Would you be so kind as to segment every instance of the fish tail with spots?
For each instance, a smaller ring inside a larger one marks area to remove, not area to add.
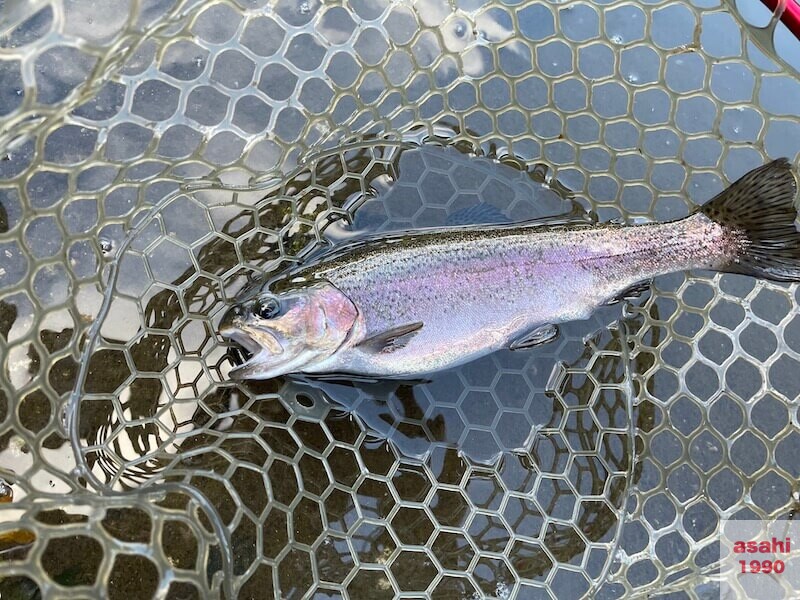
[[[798,184],[787,159],[778,159],[746,174],[727,189],[697,210],[725,229],[733,243],[734,251],[726,262],[717,266],[718,270],[745,274],[776,281],[789,282],[800,280],[800,233],[796,227],[797,213],[795,205]]]

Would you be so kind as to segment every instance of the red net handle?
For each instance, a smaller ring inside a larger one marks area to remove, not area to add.
[[[796,38],[800,39],[800,4],[795,0],[786,0],[785,7],[781,20]],[[769,9],[775,12],[781,3],[781,0],[761,0]]]

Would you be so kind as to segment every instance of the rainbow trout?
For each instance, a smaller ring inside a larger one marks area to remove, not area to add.
[[[637,226],[533,223],[423,230],[348,243],[264,286],[229,309],[220,326],[220,334],[243,347],[251,357],[231,371],[232,378],[264,379],[292,373],[315,375],[350,375],[377,378],[415,379],[432,372],[460,365],[497,350],[528,348],[555,338],[558,323],[587,318],[597,307],[623,297],[627,290],[658,275],[692,269],[706,269],[745,274],[777,281],[800,281],[800,234],[795,226],[796,181],[787,160],[779,159],[750,172],[691,215],[678,221]]]

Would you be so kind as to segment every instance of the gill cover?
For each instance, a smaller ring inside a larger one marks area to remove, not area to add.
[[[245,348],[252,356],[244,363],[235,367],[230,373],[231,377],[239,379],[267,379],[312,368],[331,356],[344,344],[357,322],[358,311],[350,299],[336,287],[324,280],[312,285],[291,289],[274,294],[266,290],[232,307],[223,318],[219,330],[221,335]]]

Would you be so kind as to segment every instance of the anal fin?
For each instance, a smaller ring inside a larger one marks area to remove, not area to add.
[[[553,341],[559,335],[559,329],[557,325],[553,324],[545,324],[539,326],[515,340],[509,346],[510,350],[516,350],[527,349]]]

